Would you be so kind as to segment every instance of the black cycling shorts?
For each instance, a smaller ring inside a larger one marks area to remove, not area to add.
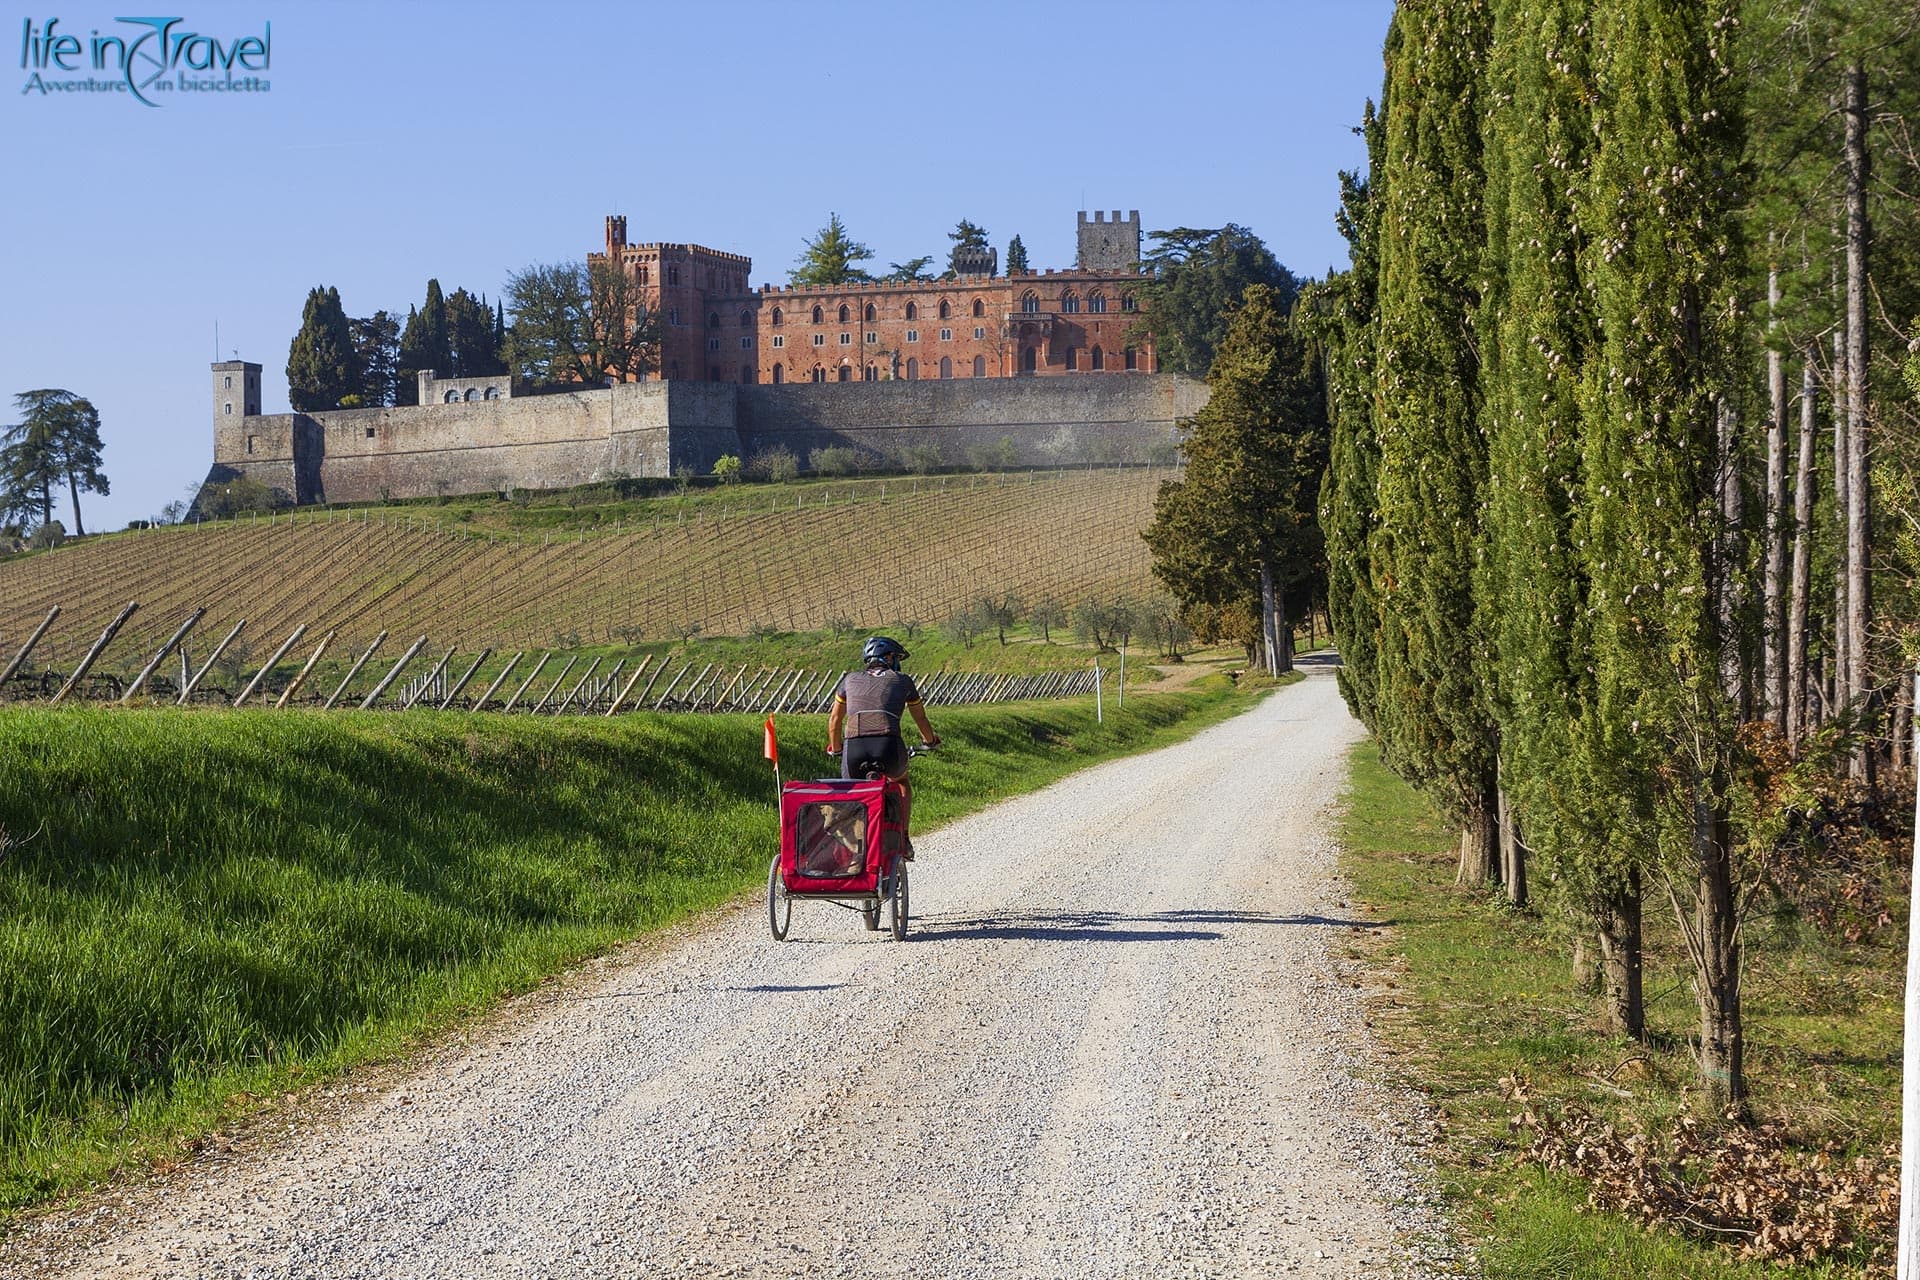
[[[844,779],[857,779],[865,776],[865,765],[873,761],[884,776],[896,779],[902,778],[908,771],[909,757],[904,738],[898,735],[849,737],[843,742],[842,775]]]

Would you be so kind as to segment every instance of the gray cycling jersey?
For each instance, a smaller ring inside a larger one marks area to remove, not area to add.
[[[901,717],[908,706],[922,700],[911,677],[897,671],[878,670],[848,673],[836,689],[836,697],[845,701],[848,716],[846,736],[852,737],[901,735]]]

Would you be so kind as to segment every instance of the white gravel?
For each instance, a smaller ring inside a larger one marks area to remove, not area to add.
[[[1347,747],[1361,735],[1323,670],[1182,746],[1101,766],[922,838],[913,872],[914,931],[905,945],[863,930],[855,913],[800,902],[788,943],[771,942],[758,898],[671,941],[577,976],[357,1096],[275,1119],[233,1153],[203,1155],[169,1176],[110,1192],[33,1225],[0,1247],[0,1274],[239,1277],[915,1276],[920,1277],[1428,1276],[1453,1270],[1405,1137],[1418,1119],[1406,1099],[1374,1083],[1355,985],[1329,950],[1348,926],[1328,826]]]

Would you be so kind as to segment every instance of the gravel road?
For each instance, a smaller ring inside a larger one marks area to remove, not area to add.
[[[1449,1270],[1404,1135],[1414,1119],[1405,1100],[1371,1083],[1357,991],[1329,950],[1350,929],[1328,831],[1347,747],[1360,736],[1325,669],[1181,746],[1095,768],[922,838],[913,872],[914,933],[904,945],[861,929],[857,915],[820,904],[797,903],[789,942],[772,943],[757,899],[564,982],[369,1089],[345,1087],[317,1114],[280,1115],[267,1134],[36,1225],[0,1248],[0,1273],[45,1276],[355,1277],[874,1276],[954,1277],[1421,1276]]]

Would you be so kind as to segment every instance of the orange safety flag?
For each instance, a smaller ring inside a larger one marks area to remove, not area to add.
[[[763,755],[777,767],[779,760],[778,747],[773,717],[769,715],[765,720]]]

